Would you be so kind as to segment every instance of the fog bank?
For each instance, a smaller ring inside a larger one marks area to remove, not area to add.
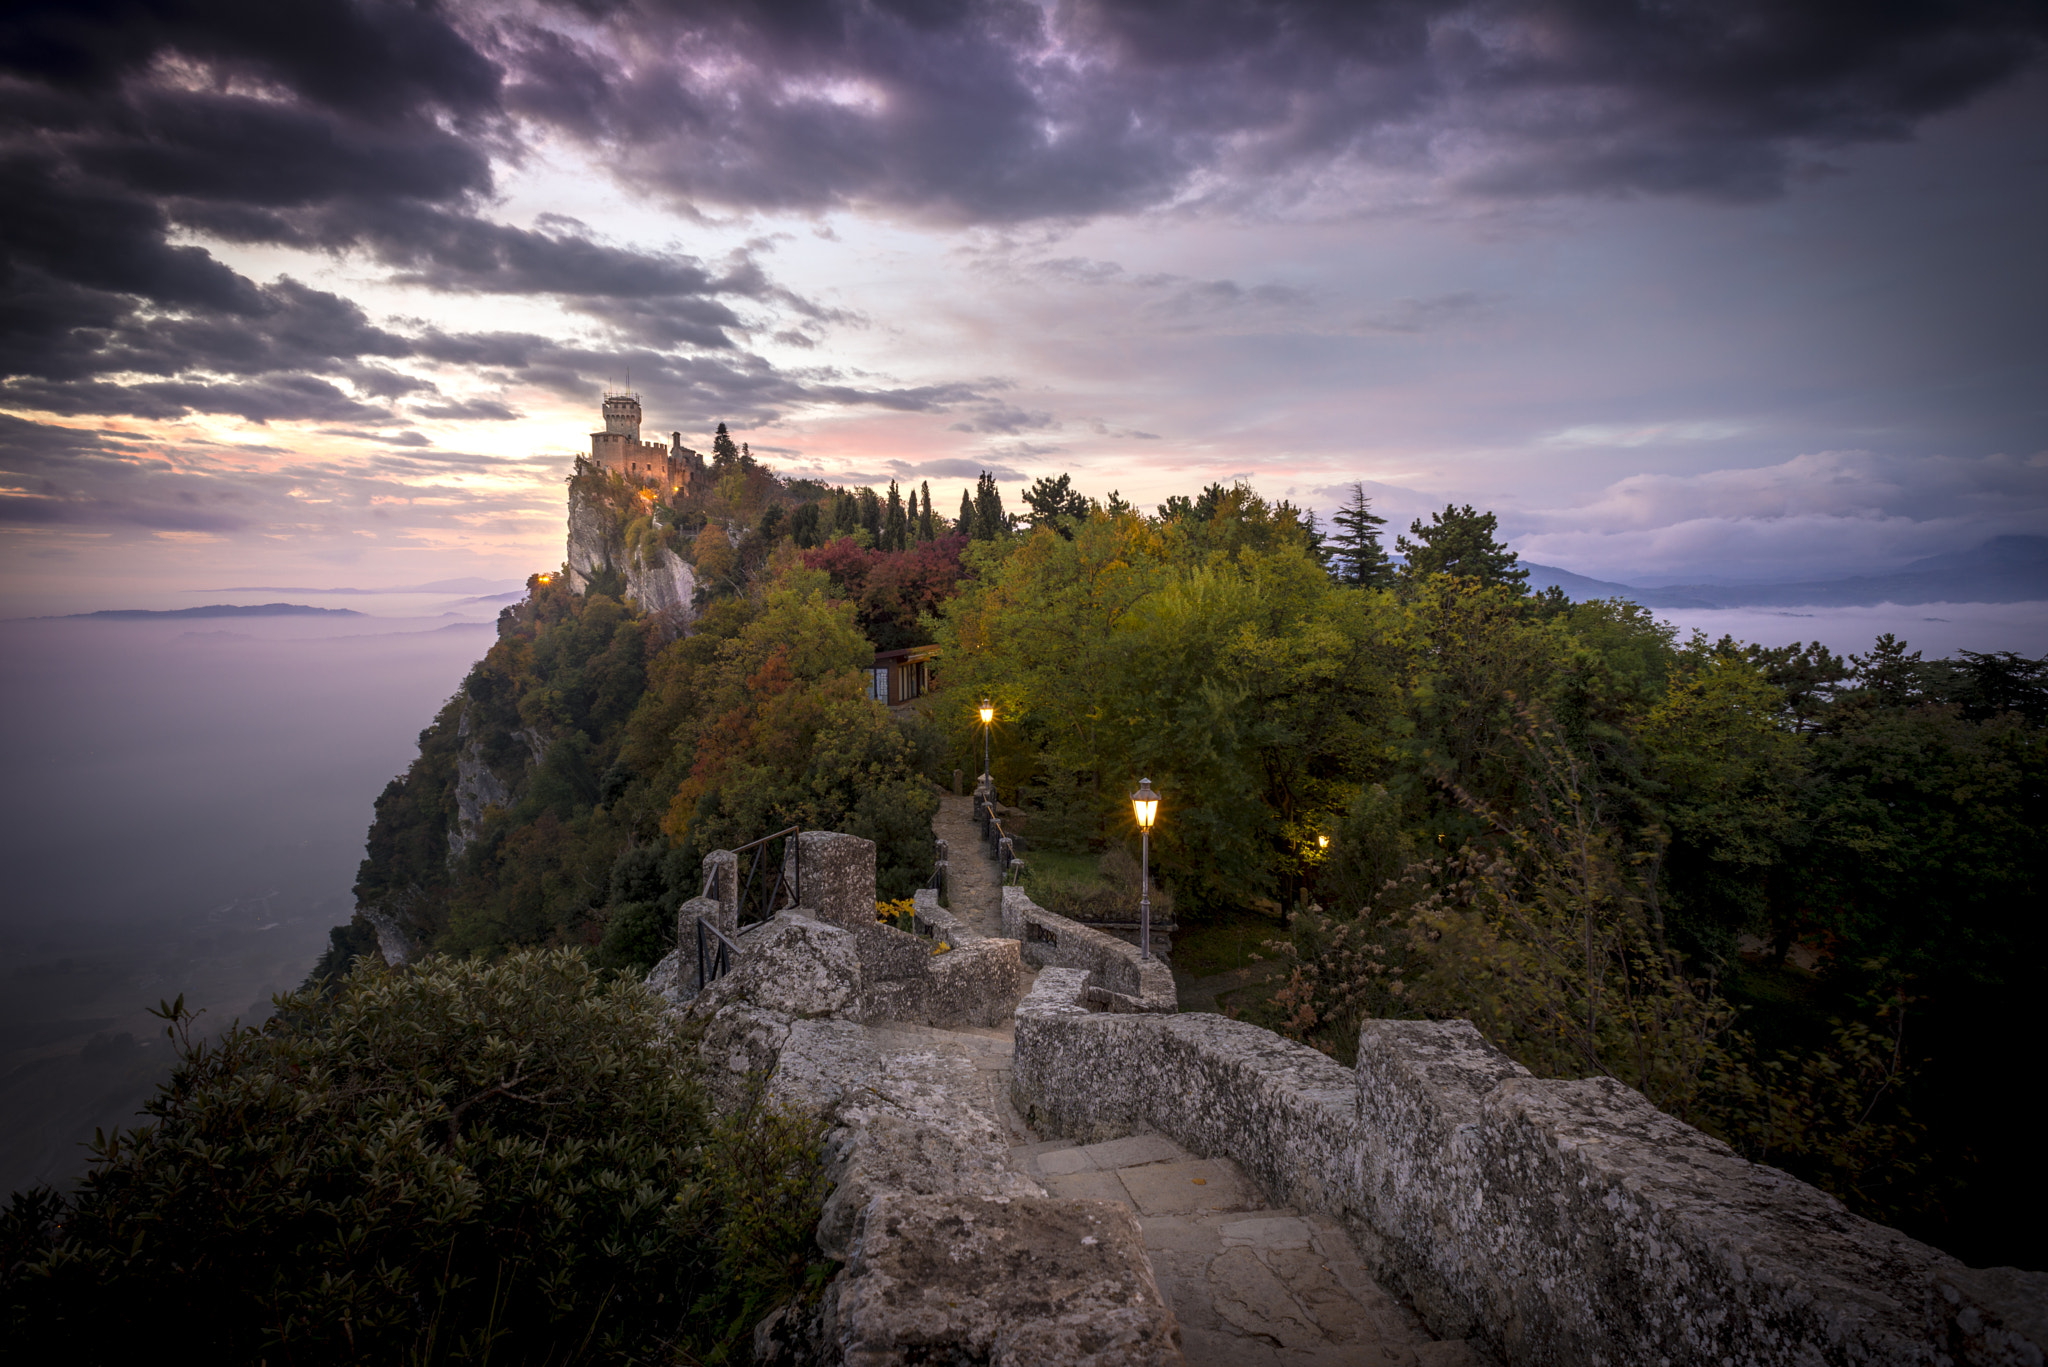
[[[351,914],[350,889],[377,793],[413,759],[418,735],[494,638],[487,620],[295,619],[220,622],[0,621],[0,747],[8,775],[0,799],[0,980],[0,1189],[76,1176],[93,1127],[123,1124],[165,1068],[169,1051],[146,1007],[183,993],[211,1028],[267,1012],[270,993],[298,985],[325,944],[327,928]]]

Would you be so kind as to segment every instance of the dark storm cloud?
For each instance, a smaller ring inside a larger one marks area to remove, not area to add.
[[[1816,155],[1843,144],[1907,136],[1921,119],[1963,103],[2039,57],[2048,10],[2011,0],[1911,0],[1875,8],[1842,0],[1693,0],[1654,6],[1583,0],[1426,0],[1373,4],[1276,0],[1072,0],[1050,10],[1019,0],[928,6],[853,0],[775,8],[709,3],[603,6],[601,29],[572,36],[528,20],[504,25],[505,106],[605,148],[614,163],[696,202],[807,209],[866,202],[959,221],[1012,221],[1136,210],[1189,193],[1229,195],[1338,162],[1454,174],[1469,191],[1498,194],[1646,192],[1737,199],[1772,195]]]
[[[46,412],[168,418],[199,411],[247,418],[403,425],[387,401],[437,388],[390,365],[456,349],[412,326],[378,326],[353,302],[286,278],[259,284],[178,237],[188,231],[245,244],[361,253],[395,281],[450,293],[548,297],[589,316],[603,334],[666,354],[731,350],[748,326],[733,301],[800,304],[743,254],[714,266],[677,251],[635,252],[604,243],[576,220],[551,215],[529,230],[489,220],[493,156],[518,155],[515,129],[499,103],[501,73],[485,42],[434,7],[318,0],[277,9],[235,0],[118,4],[13,5],[0,18],[0,262],[0,404]],[[618,367],[594,350],[586,367],[561,369],[568,350],[553,346],[549,381],[579,392]],[[743,391],[786,401],[803,388],[735,371]],[[506,406],[476,398],[423,416],[511,416]],[[477,337],[467,349],[480,361],[526,346]]]
[[[801,345],[787,321],[859,323],[778,287],[760,265],[761,242],[715,264],[678,250],[630,250],[566,215],[522,227],[493,221],[494,164],[519,159],[538,137],[581,139],[601,173],[685,200],[754,210],[864,204],[961,222],[1055,219],[1246,194],[1346,165],[1417,170],[1485,195],[1649,191],[1736,199],[1771,194],[1831,146],[1904,135],[2038,58],[2048,10],[2011,0],[1905,0],[1875,9],[1841,0],[1615,5],[1599,0],[1399,0],[1378,4],[1261,0],[1155,0],[1151,3],[835,0],[771,7],[725,1],[440,6],[365,0],[27,0],[0,11],[0,399],[39,412],[166,418],[197,412],[377,428],[382,442],[416,442],[407,417],[510,414],[487,395],[448,401],[406,363],[469,368],[477,379],[577,394],[626,366],[666,413],[766,419],[795,403],[824,401],[920,412],[984,403],[987,386],[860,383],[829,370],[780,370],[746,349],[755,330]],[[187,239],[192,233],[238,243],[354,253],[393,281],[453,294],[548,298],[581,315],[594,335],[586,344],[375,322],[351,301],[289,279],[251,281]],[[1182,320],[1306,306],[1278,288],[1151,277],[1124,281]],[[989,403],[961,420],[976,431],[1018,433],[1052,419]],[[1423,327],[1422,309],[1366,328]]]

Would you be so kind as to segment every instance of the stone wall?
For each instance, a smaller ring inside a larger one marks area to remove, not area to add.
[[[1045,970],[1017,1013],[1015,1101],[1043,1131],[1090,1139],[1152,1127],[1204,1156],[1230,1156],[1262,1182],[1276,1201],[1343,1220],[1382,1280],[1406,1293],[1437,1334],[1478,1339],[1511,1364],[2039,1364],[2048,1335],[2048,1274],[1969,1269],[1936,1250],[1852,1214],[1817,1189],[1740,1157],[1615,1082],[1535,1080],[1463,1022],[1368,1022],[1355,1071],[1262,1029],[1214,1016],[1106,1015],[1085,1010],[1081,969]]]
[[[1084,1002],[1098,1010],[1122,1013],[1172,1013],[1178,1005],[1171,969],[1161,959],[1142,959],[1135,945],[1037,906],[1019,886],[1003,887],[1003,935],[1020,942],[1025,962],[1040,968],[1073,968],[1085,970],[1088,978],[1082,990]]]
[[[786,886],[800,887],[800,904],[814,912],[820,921],[850,929],[876,923],[876,855],[874,842],[846,834],[807,830],[797,836],[797,849],[785,850],[783,873]]]

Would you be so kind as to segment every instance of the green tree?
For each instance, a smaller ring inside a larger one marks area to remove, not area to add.
[[[973,538],[975,531],[975,508],[971,491],[963,489],[960,512],[954,526],[955,534],[966,537]]]
[[[1737,937],[1746,931],[1768,936],[1788,926],[1800,895],[1785,877],[1808,833],[1804,757],[1798,737],[1781,723],[1785,697],[1750,660],[1732,651],[1695,650],[1639,728],[1661,791],[1660,811],[1669,832],[1664,906],[1677,944],[1705,966],[1735,961]]]
[[[1485,585],[1504,584],[1520,591],[1526,587],[1527,571],[1517,566],[1518,556],[1496,540],[1497,520],[1492,512],[1481,514],[1470,505],[1449,505],[1440,513],[1433,513],[1427,526],[1419,519],[1411,523],[1412,542],[1406,535],[1397,539],[1397,548],[1406,558],[1405,575],[1414,580],[1439,573],[1475,578]]]
[[[722,421],[717,424],[712,444],[713,452],[712,467],[714,474],[721,476],[741,469],[741,453],[728,432],[726,424]]]
[[[918,537],[920,541],[928,542],[934,540],[937,534],[931,494],[928,482],[921,482],[922,502],[918,525]]]
[[[909,524],[903,498],[897,482],[892,479],[889,486],[884,512],[879,545],[882,549],[900,551],[906,548],[907,544]]]
[[[1378,528],[1385,524],[1385,519],[1373,513],[1361,483],[1353,483],[1350,502],[1332,517],[1339,530],[1333,539],[1340,568],[1339,581],[1356,587],[1379,588],[1391,586],[1395,579],[1395,567],[1380,541]]]
[[[1003,510],[1001,496],[994,477],[984,471],[979,478],[972,505],[973,523],[972,538],[981,541],[992,541],[1008,532],[1008,522]]]
[[[1048,527],[1064,537],[1072,537],[1072,524],[1087,517],[1091,507],[1090,501],[1072,487],[1070,475],[1063,473],[1055,479],[1041,477],[1025,490],[1023,498],[1030,511],[1029,519],[1033,527]]]
[[[9,1340],[24,1357],[102,1362],[177,1347],[225,1361],[633,1361],[730,1351],[729,1324],[744,1325],[801,1286],[824,1184],[818,1128],[758,1109],[714,1128],[698,1097],[683,1046],[644,987],[601,977],[574,951],[528,952],[493,963],[432,958],[396,971],[364,963],[328,998],[289,996],[265,1028],[233,1027],[211,1043],[195,1038],[182,1001],[164,1007],[179,1058],[171,1079],[146,1107],[150,1123],[97,1141],[92,1168],[74,1195],[17,1194],[3,1222],[8,1257],[0,1273]],[[738,1166],[744,1183],[721,1188],[720,1172]]]

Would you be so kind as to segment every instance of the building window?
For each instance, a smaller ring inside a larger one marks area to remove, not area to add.
[[[870,671],[868,695],[871,699],[887,704],[889,701],[888,668],[875,668]]]

